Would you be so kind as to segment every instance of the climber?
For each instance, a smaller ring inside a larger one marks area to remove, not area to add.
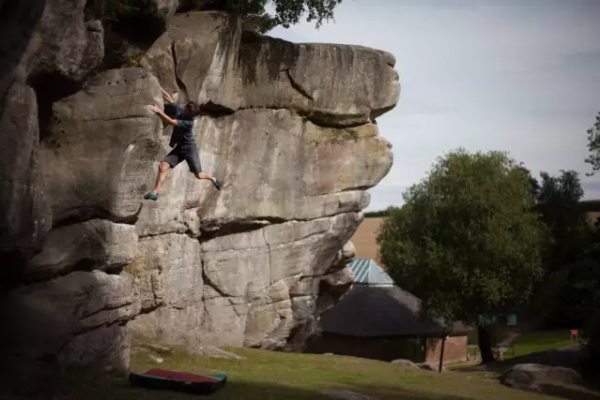
[[[207,173],[202,172],[198,149],[195,141],[193,132],[194,118],[201,114],[200,106],[194,102],[189,102],[183,107],[179,104],[175,103],[167,91],[162,88],[161,89],[165,104],[169,104],[174,108],[175,112],[174,119],[165,114],[156,104],[148,107],[156,113],[167,123],[173,126],[173,131],[169,145],[173,148],[163,159],[160,164],[155,186],[153,190],[144,196],[144,199],[157,200],[159,191],[165,179],[169,168],[174,168],[184,160],[187,162],[191,172],[199,179],[204,179],[211,180],[214,186],[221,191],[221,185],[218,179]]]

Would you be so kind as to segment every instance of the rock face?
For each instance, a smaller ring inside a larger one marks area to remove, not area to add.
[[[370,199],[366,190],[376,185],[389,171],[393,162],[390,144],[379,134],[375,118],[396,106],[400,88],[393,55],[368,48],[327,44],[296,44],[243,31],[241,21],[222,12],[195,12],[173,15],[178,1],[151,1],[148,10],[167,30],[149,47],[138,66],[99,70],[103,56],[103,22],[84,19],[84,0],[31,2],[28,24],[6,28],[24,31],[21,47],[2,60],[0,160],[0,207],[8,212],[1,215],[0,253],[8,262],[2,272],[7,285],[0,299],[0,318],[11,330],[2,330],[2,355],[30,362],[89,365],[101,371],[127,368],[130,333],[191,346],[249,346],[273,349],[299,349],[314,330],[319,313],[334,305],[352,284],[354,278],[346,265],[355,255],[350,240]],[[194,130],[203,167],[223,182],[222,191],[215,190],[210,182],[195,179],[185,163],[170,171],[157,202],[142,200],[154,183],[158,164],[167,152],[170,132],[146,106],[153,103],[163,106],[160,85],[184,102],[193,99],[212,111],[196,121]],[[25,2],[17,2],[10,10],[13,16],[25,15]]]
[[[84,11],[86,0],[63,1],[59,0],[29,0],[2,4],[1,31],[4,38],[0,44],[0,100],[2,104],[0,111],[0,192],[0,207],[3,211],[0,215],[0,256],[14,269],[42,248],[46,233],[53,227],[42,180],[39,152],[40,124],[44,125],[49,110],[39,110],[40,106],[83,80],[87,74],[99,64],[103,55],[103,30],[100,21],[84,21]]]
[[[323,44],[297,44],[248,32],[242,32],[241,22],[225,14],[217,12],[207,12],[183,16],[176,16],[172,22],[172,29],[157,41],[149,50],[141,64],[155,73],[167,90],[180,90],[186,99],[197,99],[202,103],[212,104],[217,109],[235,111],[248,108],[291,109],[295,112],[323,125],[348,126],[366,123],[394,107],[398,99],[400,88],[397,74],[394,70],[395,58],[389,53],[358,46]]]

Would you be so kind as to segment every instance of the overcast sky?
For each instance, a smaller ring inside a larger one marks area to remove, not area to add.
[[[287,29],[276,28],[268,35],[296,42],[319,42],[363,45],[388,51],[395,55],[402,88],[399,102],[395,109],[378,119],[381,134],[393,144],[394,164],[390,172],[371,192],[369,211],[402,204],[402,191],[422,179],[437,157],[461,146],[470,151],[504,150],[523,163],[537,176],[541,170],[554,174],[563,169],[573,169],[580,172],[587,198],[600,198],[600,176],[585,177],[590,168],[584,161],[587,154],[586,133],[600,109],[600,0],[343,0],[336,10],[335,19],[316,30],[313,23],[303,23]]]

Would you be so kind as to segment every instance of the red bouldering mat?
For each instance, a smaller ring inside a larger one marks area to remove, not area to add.
[[[223,374],[217,374],[201,375],[182,372],[157,369],[152,369],[142,373],[131,372],[129,375],[129,382],[133,385],[154,389],[159,389],[179,391],[198,394],[210,394],[215,392],[223,387],[227,380],[227,376]]]
[[[159,369],[152,369],[145,372],[145,375],[150,375],[163,378],[186,382],[192,382],[196,383],[203,382],[219,382],[221,379],[211,376],[205,376],[182,372],[171,371]]]

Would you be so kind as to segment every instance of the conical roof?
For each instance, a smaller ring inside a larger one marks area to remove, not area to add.
[[[382,270],[382,269],[376,262],[371,259],[363,258],[356,258],[349,265],[349,267],[355,275],[355,284],[363,284],[371,286],[394,286],[394,282],[390,276]]]

